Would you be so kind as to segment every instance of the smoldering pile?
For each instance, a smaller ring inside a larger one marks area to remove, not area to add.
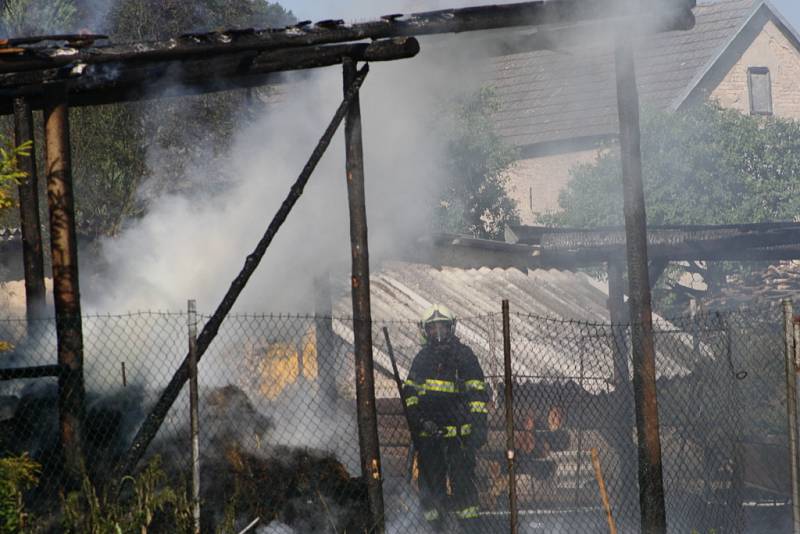
[[[241,529],[256,517],[265,525],[273,521],[283,523],[297,533],[335,531],[363,531],[365,526],[366,490],[360,479],[351,477],[346,468],[333,454],[307,448],[282,446],[273,439],[273,422],[257,410],[244,392],[236,386],[229,385],[210,390],[201,395],[201,521],[204,531],[214,531],[224,520]],[[28,453],[42,465],[41,480],[36,490],[29,496],[34,508],[39,510],[56,509],[64,475],[58,436],[57,387],[53,385],[32,387],[1,398],[0,447],[10,453]],[[104,485],[112,468],[124,452],[145,412],[147,392],[140,388],[129,387],[107,396],[87,398],[84,438],[89,476],[97,487]],[[150,456],[159,455],[170,484],[183,489],[191,476],[190,439],[187,417],[174,417],[169,428],[163,428],[150,450]]]

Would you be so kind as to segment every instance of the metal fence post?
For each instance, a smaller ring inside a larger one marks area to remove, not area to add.
[[[518,522],[515,468],[514,418],[513,403],[513,390],[511,354],[509,300],[502,300],[504,364],[505,394],[505,406],[507,449],[509,495],[510,529],[511,534],[516,534]]]
[[[783,308],[785,352],[787,417],[789,437],[790,473],[792,488],[792,502],[793,534],[800,534],[800,487],[798,481],[798,432],[797,409],[797,384],[796,380],[797,366],[795,359],[795,345],[793,307],[791,299],[782,300]]]
[[[189,370],[191,445],[192,477],[192,501],[193,533],[200,534],[200,478],[199,443],[199,405],[198,382],[197,353],[197,323],[196,300],[189,300],[187,318],[188,328],[189,359],[188,364]]]

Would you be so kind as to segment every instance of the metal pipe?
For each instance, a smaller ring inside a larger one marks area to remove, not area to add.
[[[352,261],[352,274],[351,278],[356,379],[356,399],[362,474],[367,485],[370,517],[370,532],[381,534],[385,531],[381,468],[374,383],[374,369],[372,339],[372,321],[371,317],[367,218],[364,185],[364,169],[360,101],[357,92],[349,107],[345,120],[346,168]],[[347,58],[343,64],[343,83],[345,92],[353,85],[358,75],[355,61]]]
[[[127,379],[126,366],[125,361],[121,362],[121,367],[122,383],[123,387],[127,387]]]
[[[48,377],[59,377],[63,371],[60,365],[43,365],[41,366],[6,368],[0,369],[0,381]]]
[[[648,262],[646,218],[642,178],[642,167],[640,143],[639,102],[635,73],[633,48],[629,36],[620,30],[616,36],[615,61],[619,122],[629,287],[629,298],[633,353],[633,380],[638,446],[641,529],[644,534],[664,534],[666,530],[666,518],[656,384],[655,351],[652,330],[652,317]]]
[[[67,483],[71,486],[79,487],[85,473],[85,467],[81,439],[85,407],[85,394],[83,372],[83,345],[78,270],[77,246],[70,150],[68,107],[65,93],[58,91],[49,96],[44,112],[45,132],[45,154],[47,181],[47,193],[50,221],[53,287],[56,321],[58,364],[64,369],[59,378],[59,411],[60,435],[64,456]]]
[[[332,312],[332,303],[329,272],[314,278],[315,298],[315,334],[318,368],[318,379],[322,397],[325,407],[335,413],[338,400],[338,394],[336,382],[337,369],[333,346],[334,340]]]
[[[193,533],[200,534],[200,470],[199,447],[199,410],[197,356],[197,323],[196,300],[189,300],[187,307],[189,370],[191,445],[192,471],[192,505]]]
[[[508,481],[510,534],[516,534],[518,530],[518,517],[515,466],[514,414],[513,399],[513,379],[511,355],[510,323],[509,300],[502,300],[503,339],[504,354],[505,408],[507,448]]]
[[[281,226],[302,194],[314,170],[325,152],[357,92],[368,72],[366,64],[359,72],[303,169],[254,250],[247,258],[243,267],[230,286],[214,313],[205,324],[197,340],[197,357],[198,363],[217,334],[222,323],[256,269]],[[118,482],[124,475],[131,473],[158,431],[167,414],[188,378],[188,353],[181,365],[175,373],[141,426],[128,450],[117,465],[113,479]]]
[[[795,358],[795,345],[793,305],[791,300],[787,299],[782,301],[783,307],[785,354],[787,420],[789,437],[790,475],[792,490],[792,504],[793,534],[800,534],[800,476],[798,472],[798,450],[797,389],[797,364]]]
[[[46,311],[46,291],[44,279],[44,260],[39,209],[39,198],[33,118],[30,102],[25,98],[17,98],[13,100],[15,132],[15,145],[20,147],[23,143],[30,142],[30,156],[22,158],[19,164],[20,169],[28,176],[19,187],[20,220],[22,236],[26,302],[26,315],[29,322],[36,317],[41,317]]]

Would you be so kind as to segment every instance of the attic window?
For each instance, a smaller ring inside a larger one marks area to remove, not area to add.
[[[750,102],[750,112],[754,115],[772,115],[773,111],[772,106],[771,83],[769,69],[766,67],[750,67],[748,70],[748,83]]]

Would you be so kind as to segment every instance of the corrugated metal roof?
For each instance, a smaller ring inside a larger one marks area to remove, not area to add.
[[[536,270],[525,273],[515,269],[478,269],[436,268],[425,265],[395,262],[387,265],[371,276],[371,304],[375,328],[375,362],[384,372],[392,368],[378,328],[388,325],[402,378],[406,377],[412,359],[421,346],[417,323],[423,310],[435,302],[449,307],[459,319],[456,334],[477,353],[487,375],[502,376],[503,348],[501,314],[501,301],[508,298],[512,310],[511,325],[515,371],[521,376],[552,378],[587,378],[584,388],[594,391],[610,387],[606,380],[613,376],[613,354],[609,327],[598,326],[596,332],[587,331],[588,324],[609,324],[606,286],[583,273],[552,270]],[[680,354],[665,354],[660,356],[659,375],[672,376],[688,372],[687,362],[681,360]],[[349,344],[353,342],[352,323],[346,320],[334,319],[334,331]],[[335,302],[334,317],[344,317],[350,313],[350,297]],[[687,335],[684,344],[691,349],[691,342]]]
[[[570,139],[615,134],[618,130],[613,50],[607,44],[591,47],[536,51],[502,56],[490,60],[487,69],[487,80],[494,86],[502,108],[495,116],[497,132],[516,147]],[[717,58],[743,26],[761,0],[724,0],[715,3],[698,5],[695,9],[696,25],[692,30],[666,32],[648,36],[636,45],[637,79],[642,105],[664,110],[672,105]]]

